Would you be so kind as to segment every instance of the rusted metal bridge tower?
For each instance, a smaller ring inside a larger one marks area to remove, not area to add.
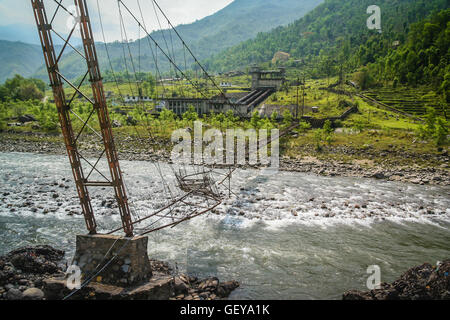
[[[122,227],[127,237],[133,237],[133,225],[125,187],[113,137],[109,115],[92,30],[86,0],[73,0],[78,12],[76,17],[61,5],[61,1],[54,1],[57,5],[56,11],[49,22],[43,0],[31,0],[35,18],[52,89],[59,116],[63,136],[87,228],[90,234],[97,234],[97,226],[89,194],[88,187],[113,187],[122,221]],[[64,52],[68,45],[86,60],[87,70],[81,83],[77,86],[69,81],[60,71],[58,64]],[[81,155],[77,147],[77,143],[81,133],[86,128],[92,129],[103,141],[104,149],[95,164],[91,164],[88,160]],[[63,10],[78,19],[66,39],[65,39],[51,27],[58,10]],[[83,96],[93,107],[87,120],[82,119],[70,108],[76,94]],[[70,45],[69,41],[76,29],[79,24],[83,44],[84,54]],[[109,179],[96,168],[98,164],[104,155],[106,155],[110,175]],[[52,32],[65,41],[60,53],[56,54],[52,38]],[[80,91],[80,87],[87,78],[91,83],[93,98],[90,98]],[[72,125],[71,114],[83,122],[83,127],[76,135]],[[96,112],[101,134],[97,133],[88,123]],[[66,98],[64,82],[76,90],[70,101]],[[90,181],[89,179],[94,170],[103,177],[104,181]],[[86,176],[81,160],[85,161],[90,166],[90,173]]]

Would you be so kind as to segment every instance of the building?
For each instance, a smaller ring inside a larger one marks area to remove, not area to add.
[[[220,85],[220,87],[225,88],[227,88],[232,87],[232,83],[228,82],[221,82]]]
[[[154,100],[147,96],[132,96],[128,95],[124,97],[124,102],[126,103],[130,103],[147,102],[151,102]]]
[[[252,90],[269,89],[279,90],[286,80],[286,72],[285,68],[281,68],[281,67],[276,70],[262,70],[257,66],[253,66],[250,71],[250,74],[252,78]]]
[[[236,104],[220,97],[216,97],[212,99],[184,98],[170,98],[166,99],[165,104],[165,108],[172,111],[177,115],[181,116],[188,111],[189,107],[193,107],[198,115],[208,114],[215,113],[225,113],[232,109],[235,115],[243,116],[247,116],[247,106],[240,104]]]

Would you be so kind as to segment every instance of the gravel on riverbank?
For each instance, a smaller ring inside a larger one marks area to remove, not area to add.
[[[336,176],[370,178],[411,183],[421,185],[450,185],[450,157],[446,151],[435,155],[421,155],[420,159],[434,164],[429,166],[421,166],[415,165],[414,161],[417,155],[396,151],[387,151],[379,154],[373,150],[356,150],[344,147],[340,147],[329,151],[330,153],[347,157],[355,156],[353,161],[342,161],[330,159],[319,159],[305,150],[306,154],[297,158],[280,157],[280,171],[311,173],[324,176]],[[0,152],[20,152],[65,155],[66,151],[61,137],[57,135],[30,133],[0,133]],[[158,140],[150,141],[145,139],[116,137],[116,142],[119,152],[119,159],[133,161],[158,161],[170,163],[170,154],[167,150],[167,142]],[[103,151],[100,145],[88,141],[79,145],[80,152],[86,157],[97,157]],[[387,161],[383,163],[377,163],[373,161],[374,158],[389,159],[402,159],[410,165],[400,164],[395,164],[395,160]],[[249,168],[257,168],[249,166],[243,166]]]

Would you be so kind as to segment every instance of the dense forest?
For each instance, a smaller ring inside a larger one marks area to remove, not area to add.
[[[7,79],[3,85],[0,85],[0,101],[21,100],[19,101],[36,100],[40,100],[44,98],[44,95],[47,85],[43,80],[37,79],[30,78],[30,79],[25,78],[19,75],[17,75],[10,79]]]
[[[450,8],[433,14],[428,18],[418,23],[412,25],[406,43],[396,50],[388,50],[388,53],[382,55],[376,60],[374,56],[378,53],[375,37],[359,48],[358,55],[361,65],[369,64],[371,70],[370,74],[374,76],[377,81],[393,80],[395,85],[398,83],[411,85],[414,86],[418,84],[428,84],[433,86],[437,90],[445,95],[448,103],[450,100],[450,53],[449,49],[450,43]]]
[[[303,66],[312,77],[336,75],[343,69],[347,72],[356,71],[359,67],[376,63],[371,69],[378,68],[374,76],[386,79],[397,78],[401,82],[416,83],[422,80],[421,76],[424,72],[431,76],[440,75],[434,79],[437,87],[445,76],[445,70],[448,47],[448,12],[436,13],[448,7],[448,0],[381,0],[376,4],[381,7],[382,23],[382,33],[366,28],[366,21],[369,16],[366,12],[368,6],[374,3],[370,0],[327,0],[303,18],[286,27],[279,27],[268,33],[260,33],[255,39],[244,42],[205,61],[210,70],[222,71],[245,67],[254,63],[263,63],[271,60],[275,52],[280,51],[288,52],[292,58],[287,66]],[[405,68],[405,62],[416,63],[419,59],[426,59],[432,57],[427,63],[428,69],[423,68],[417,74],[411,73],[412,65]],[[384,72],[386,63],[392,68],[389,74]],[[412,51],[417,51],[418,59],[412,54],[408,54]],[[431,20],[425,20],[430,14],[434,14]],[[402,63],[394,62],[402,59]],[[423,40],[416,41],[416,37]],[[423,78],[424,82],[430,78]]]

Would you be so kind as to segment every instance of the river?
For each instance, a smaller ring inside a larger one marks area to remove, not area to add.
[[[360,178],[324,177],[300,173],[281,172],[270,176],[261,175],[258,170],[239,170],[233,176],[231,185],[234,195],[224,201],[216,212],[149,235],[149,257],[170,262],[180,272],[188,272],[200,277],[215,276],[224,281],[234,279],[242,285],[229,297],[233,299],[340,299],[343,292],[350,289],[366,289],[367,269],[371,264],[381,267],[381,281],[391,282],[410,267],[427,262],[434,263],[450,258],[450,187],[424,186]],[[86,233],[84,220],[81,215],[68,161],[65,156],[41,155],[26,153],[0,153],[0,255],[25,245],[46,244],[66,250],[67,259],[74,253],[75,235]],[[170,165],[145,162],[133,162],[121,161],[122,167],[132,205],[137,215],[144,216],[169,201],[168,193],[163,191],[162,179],[171,186],[175,180]],[[100,232],[120,226],[120,219],[114,209],[112,198],[104,195],[105,190],[98,189],[90,193]]]

